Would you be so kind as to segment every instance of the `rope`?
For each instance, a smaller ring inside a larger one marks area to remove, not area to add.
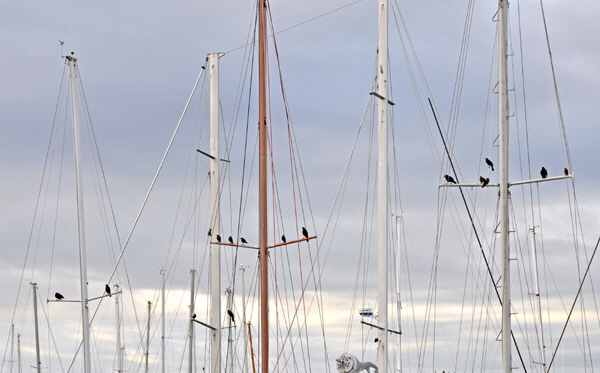
[[[122,249],[117,259],[114,267],[109,278],[109,282],[111,281],[124,254],[128,244],[133,234],[134,229],[135,229],[155,184],[169,152],[182,122],[184,116],[188,108],[197,86],[205,70],[205,67],[203,67],[198,77],[186,104],[165,152],[145,197],[138,213],[134,221],[134,223],[126,239]]]

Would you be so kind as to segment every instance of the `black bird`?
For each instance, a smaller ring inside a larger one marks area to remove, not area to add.
[[[564,172],[565,176],[568,176],[569,174],[569,170],[566,168],[564,168]]]
[[[231,319],[234,324],[235,324],[235,319],[234,314],[231,310],[227,310],[227,313]]]
[[[457,183],[452,176],[446,175],[444,175],[444,179],[449,183],[457,184],[455,183]]]
[[[540,172],[541,177],[545,179],[547,177],[548,173],[546,169],[544,168],[546,167],[542,167],[542,168]]]
[[[212,229],[209,229],[207,234],[209,235],[207,236],[212,236]]]
[[[64,299],[64,296],[61,294],[57,292],[55,293],[55,297],[57,300],[61,300]]]
[[[485,178],[482,176],[480,176],[479,180],[482,184],[482,188],[486,186],[488,185],[486,184],[488,184],[490,180],[489,178]]]
[[[245,238],[241,237],[240,236],[240,241],[245,244],[247,244],[247,242]]]
[[[111,296],[111,289],[109,285],[107,283],[105,286],[105,291],[110,298]]]
[[[488,166],[491,167],[491,170],[494,171],[494,167],[492,161],[490,159],[486,158],[485,157],[485,161]]]
[[[302,233],[305,238],[308,238],[308,232],[305,227],[302,227]]]
[[[221,242],[221,236],[220,235],[216,235],[216,238],[219,243]]]
[[[281,239],[283,242],[284,243],[286,243],[286,239],[284,234],[283,236],[282,234]]]
[[[196,315],[197,316],[195,312],[192,316],[193,319],[196,319]]]
[[[232,245],[234,243],[233,240],[232,236],[230,236],[229,235],[228,240]]]
[[[376,344],[379,340],[379,338],[375,338],[374,341]]]

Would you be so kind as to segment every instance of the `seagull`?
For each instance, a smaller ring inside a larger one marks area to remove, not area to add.
[[[234,314],[231,310],[227,310],[227,313],[231,319],[234,324],[235,324],[235,319]]]
[[[305,238],[308,238],[308,232],[305,227],[302,227],[302,233]]]
[[[569,174],[569,170],[566,168],[564,168],[564,172],[565,176],[568,176]]]
[[[221,236],[220,235],[216,235],[216,238],[219,243],[221,242]]]
[[[284,234],[283,236],[282,234],[281,239],[283,242],[284,243],[286,243],[286,239]]]
[[[212,236],[212,229],[209,229],[207,234],[209,235],[207,236]]]
[[[55,293],[55,297],[57,300],[61,300],[64,299],[64,296],[61,294],[57,292]]]
[[[233,240],[232,236],[230,236],[229,235],[228,240],[232,245],[234,243]]]
[[[240,236],[240,241],[245,244],[247,244],[247,242],[245,238],[241,237]]]
[[[456,182],[453,177],[448,175],[444,175],[444,179],[449,183],[457,184],[456,183]]]
[[[545,179],[547,177],[548,173],[546,169],[544,168],[546,167],[542,167],[542,168],[540,172],[541,177]]]
[[[105,286],[105,291],[107,295],[109,295],[110,298],[111,296],[111,289],[109,285],[107,283]]]
[[[488,185],[486,184],[488,184],[490,180],[489,178],[485,178],[482,176],[480,176],[479,180],[482,184],[482,188],[486,186]]]
[[[485,157],[485,161],[488,166],[491,167],[491,170],[494,171],[494,167],[492,161],[490,159],[486,158]]]

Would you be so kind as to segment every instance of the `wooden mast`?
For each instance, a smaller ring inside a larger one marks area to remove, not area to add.
[[[269,361],[269,354],[268,293],[268,233],[267,226],[268,222],[267,215],[267,127],[266,82],[267,66],[266,62],[267,56],[267,29],[266,4],[267,0],[258,0],[259,32],[259,120],[258,124],[259,128],[259,257],[260,279],[260,318],[261,358],[261,369],[263,373],[268,373]]]

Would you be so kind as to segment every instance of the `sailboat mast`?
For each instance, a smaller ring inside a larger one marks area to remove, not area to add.
[[[115,304],[116,326],[117,353],[117,367],[118,365],[117,372],[119,373],[123,373],[123,354],[124,348],[121,341],[122,330],[122,320],[121,307],[119,299],[120,295],[120,288],[118,284],[115,284],[113,290],[114,288]]]
[[[37,299],[37,283],[31,283],[33,292],[33,297],[34,319],[35,334],[36,352],[36,363],[35,368],[37,371],[39,373],[41,372],[41,360],[40,353],[39,330],[38,318]]]
[[[77,59],[73,57],[71,52],[71,55],[66,57],[70,72],[70,84],[72,111],[73,141],[74,151],[76,182],[77,208],[80,266],[80,276],[82,325],[83,337],[84,369],[85,373],[91,372],[90,336],[87,279],[87,267],[86,246],[85,233],[84,212],[83,181],[80,139],[80,127],[79,123],[80,119],[77,90],[78,69],[77,68]]]
[[[166,369],[165,343],[165,335],[166,331],[165,318],[165,268],[162,268],[160,273],[161,275],[161,373],[165,373]]]
[[[147,313],[148,315],[146,333],[146,338],[145,359],[145,368],[144,372],[147,373],[149,372],[149,351],[150,333],[151,311],[151,303],[149,300],[147,303]]]
[[[14,324],[11,324],[11,344],[10,363],[10,373],[13,373],[14,357]]]
[[[212,219],[211,224],[212,236],[220,235],[220,150],[219,113],[219,59],[222,54],[218,53],[208,54],[210,70],[210,152],[211,156],[210,165],[210,190],[211,206],[210,204]],[[210,251],[210,293],[211,315],[210,323],[213,328],[211,334],[211,348],[210,352],[211,356],[211,373],[217,373],[221,371],[221,286],[220,263],[220,246],[217,244],[211,244]]]
[[[189,325],[189,343],[188,366],[188,373],[193,373],[194,365],[195,334],[194,323],[193,319],[195,318],[195,270],[192,269],[190,275],[191,273],[191,281],[190,302]]]
[[[242,288],[241,292],[242,296],[242,328],[244,352],[243,365],[243,373],[248,373],[248,356],[247,352],[248,348],[248,334],[245,329],[247,323],[246,316],[246,310],[245,287],[245,269],[244,265],[240,265],[241,279]]]
[[[544,373],[546,370],[545,348],[544,335],[542,319],[542,307],[540,295],[539,282],[539,277],[537,261],[537,254],[535,232],[535,227],[529,228],[530,238],[531,256],[531,260],[533,283],[533,295],[536,299],[535,306],[537,309],[537,319],[539,331],[538,343],[540,350],[540,363],[543,368]]]
[[[17,350],[18,368],[18,373],[22,373],[21,356],[20,337],[22,336],[19,334],[17,334]]]
[[[388,0],[379,0],[378,61],[377,78],[379,99],[378,104],[378,168],[377,172],[378,198],[378,305],[378,317],[379,329],[378,334],[377,359],[378,373],[387,373],[388,326],[388,219],[388,112]]]
[[[269,297],[268,284],[268,247],[267,226],[268,222],[267,213],[267,169],[268,165],[267,158],[267,97],[266,93],[267,69],[267,29],[266,4],[267,0],[258,0],[259,32],[259,120],[258,124],[259,128],[259,257],[260,279],[260,323],[261,355],[261,369],[263,373],[268,373],[269,369],[269,330],[268,301]]]
[[[509,233],[509,158],[508,154],[509,138],[509,112],[508,89],[507,58],[508,0],[499,0],[498,19],[498,40],[499,90],[499,200],[500,238],[502,257],[502,350],[503,372],[508,373],[512,372],[511,349],[511,317],[510,310],[511,306],[510,299],[510,256]]]

